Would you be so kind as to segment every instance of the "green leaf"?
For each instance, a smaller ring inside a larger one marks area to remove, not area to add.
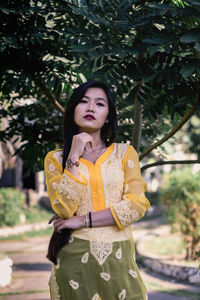
[[[184,43],[192,43],[196,42],[200,40],[200,33],[196,33],[196,32],[194,33],[190,33],[183,35],[180,39],[181,42]]]
[[[196,66],[196,70],[198,75],[200,75],[200,64]]]
[[[196,42],[195,44],[195,48],[199,53],[200,51],[200,42]]]
[[[121,31],[126,30],[128,30],[130,27],[130,25],[128,21],[116,21],[115,20],[114,25],[116,29]]]
[[[169,39],[165,37],[161,38],[155,38],[143,39],[143,42],[146,43],[154,45],[159,45],[165,43],[169,41]]]
[[[155,45],[157,46],[151,46],[149,50],[149,52],[151,56],[155,54],[157,52],[161,52],[162,47],[159,45]]]
[[[85,43],[87,44],[83,44],[75,46],[72,50],[72,52],[76,53],[87,52],[91,50],[93,50],[100,47],[93,43]]]
[[[183,66],[180,71],[180,73],[183,77],[187,77],[193,74],[195,70],[195,65],[193,64],[188,64],[184,66]]]
[[[196,6],[200,7],[200,3],[199,0],[198,1],[194,0],[190,0],[190,2],[192,5],[196,5]]]
[[[19,48],[16,37],[10,36],[6,36],[8,37],[3,37],[4,42],[7,43],[8,46],[16,49],[20,49]]]

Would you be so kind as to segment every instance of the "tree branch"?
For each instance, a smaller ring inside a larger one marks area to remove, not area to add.
[[[47,98],[54,106],[55,108],[63,114],[64,114],[64,110],[65,111],[63,107],[60,104],[53,96],[43,83],[42,83],[37,79],[35,79],[35,82],[39,87],[42,92]]]
[[[141,172],[142,172],[147,169],[153,167],[161,165],[172,164],[172,165],[179,164],[193,164],[200,163],[200,159],[196,160],[184,160],[168,161],[158,161],[154,163],[148,164],[142,167],[141,168]]]
[[[174,135],[189,119],[194,113],[196,109],[194,108],[196,107],[192,107],[174,128],[166,135],[160,140],[157,142],[148,147],[147,149],[140,154],[139,158],[140,160],[158,146],[160,146],[162,144]]]

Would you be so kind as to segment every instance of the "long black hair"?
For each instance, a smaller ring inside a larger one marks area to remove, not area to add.
[[[82,84],[74,89],[73,93],[68,102],[66,106],[64,117],[64,127],[63,125],[64,140],[63,159],[62,166],[64,171],[65,166],[68,155],[70,151],[72,142],[73,136],[79,133],[78,128],[74,121],[74,111],[76,107],[83,97],[86,92],[88,88],[97,87],[103,89],[108,99],[109,111],[107,119],[108,120],[101,129],[101,137],[107,147],[112,144],[116,136],[117,132],[117,115],[113,96],[110,90],[106,84],[92,80],[94,81],[89,81]]]
[[[107,147],[112,144],[116,136],[117,130],[117,115],[114,100],[111,92],[107,85],[103,83],[96,81],[89,81],[82,84],[75,89],[74,89],[73,93],[66,106],[64,117],[64,127],[63,125],[64,139],[63,159],[62,163],[63,171],[64,172],[66,161],[71,148],[73,136],[79,133],[78,128],[74,121],[74,111],[78,103],[80,102],[88,88],[97,87],[103,89],[108,98],[109,111],[107,119],[108,120],[101,129],[101,137]],[[55,264],[57,264],[57,255],[59,251],[63,246],[69,242],[70,236],[73,229],[64,229],[59,233],[54,230],[50,240],[48,249],[47,258]]]

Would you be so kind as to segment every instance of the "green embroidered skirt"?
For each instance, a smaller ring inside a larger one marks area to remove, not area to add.
[[[139,273],[134,257],[134,248],[133,241],[129,240],[109,243],[107,242],[89,241],[74,237],[72,237],[69,244],[66,244],[59,252],[57,265],[52,265],[52,273],[49,281],[51,298],[53,300],[123,300],[146,300],[147,298],[146,289]]]

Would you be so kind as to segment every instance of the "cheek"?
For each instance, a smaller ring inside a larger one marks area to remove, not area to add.
[[[74,111],[74,120],[75,122],[78,121],[80,115],[80,111],[79,106],[76,106],[75,110]]]

